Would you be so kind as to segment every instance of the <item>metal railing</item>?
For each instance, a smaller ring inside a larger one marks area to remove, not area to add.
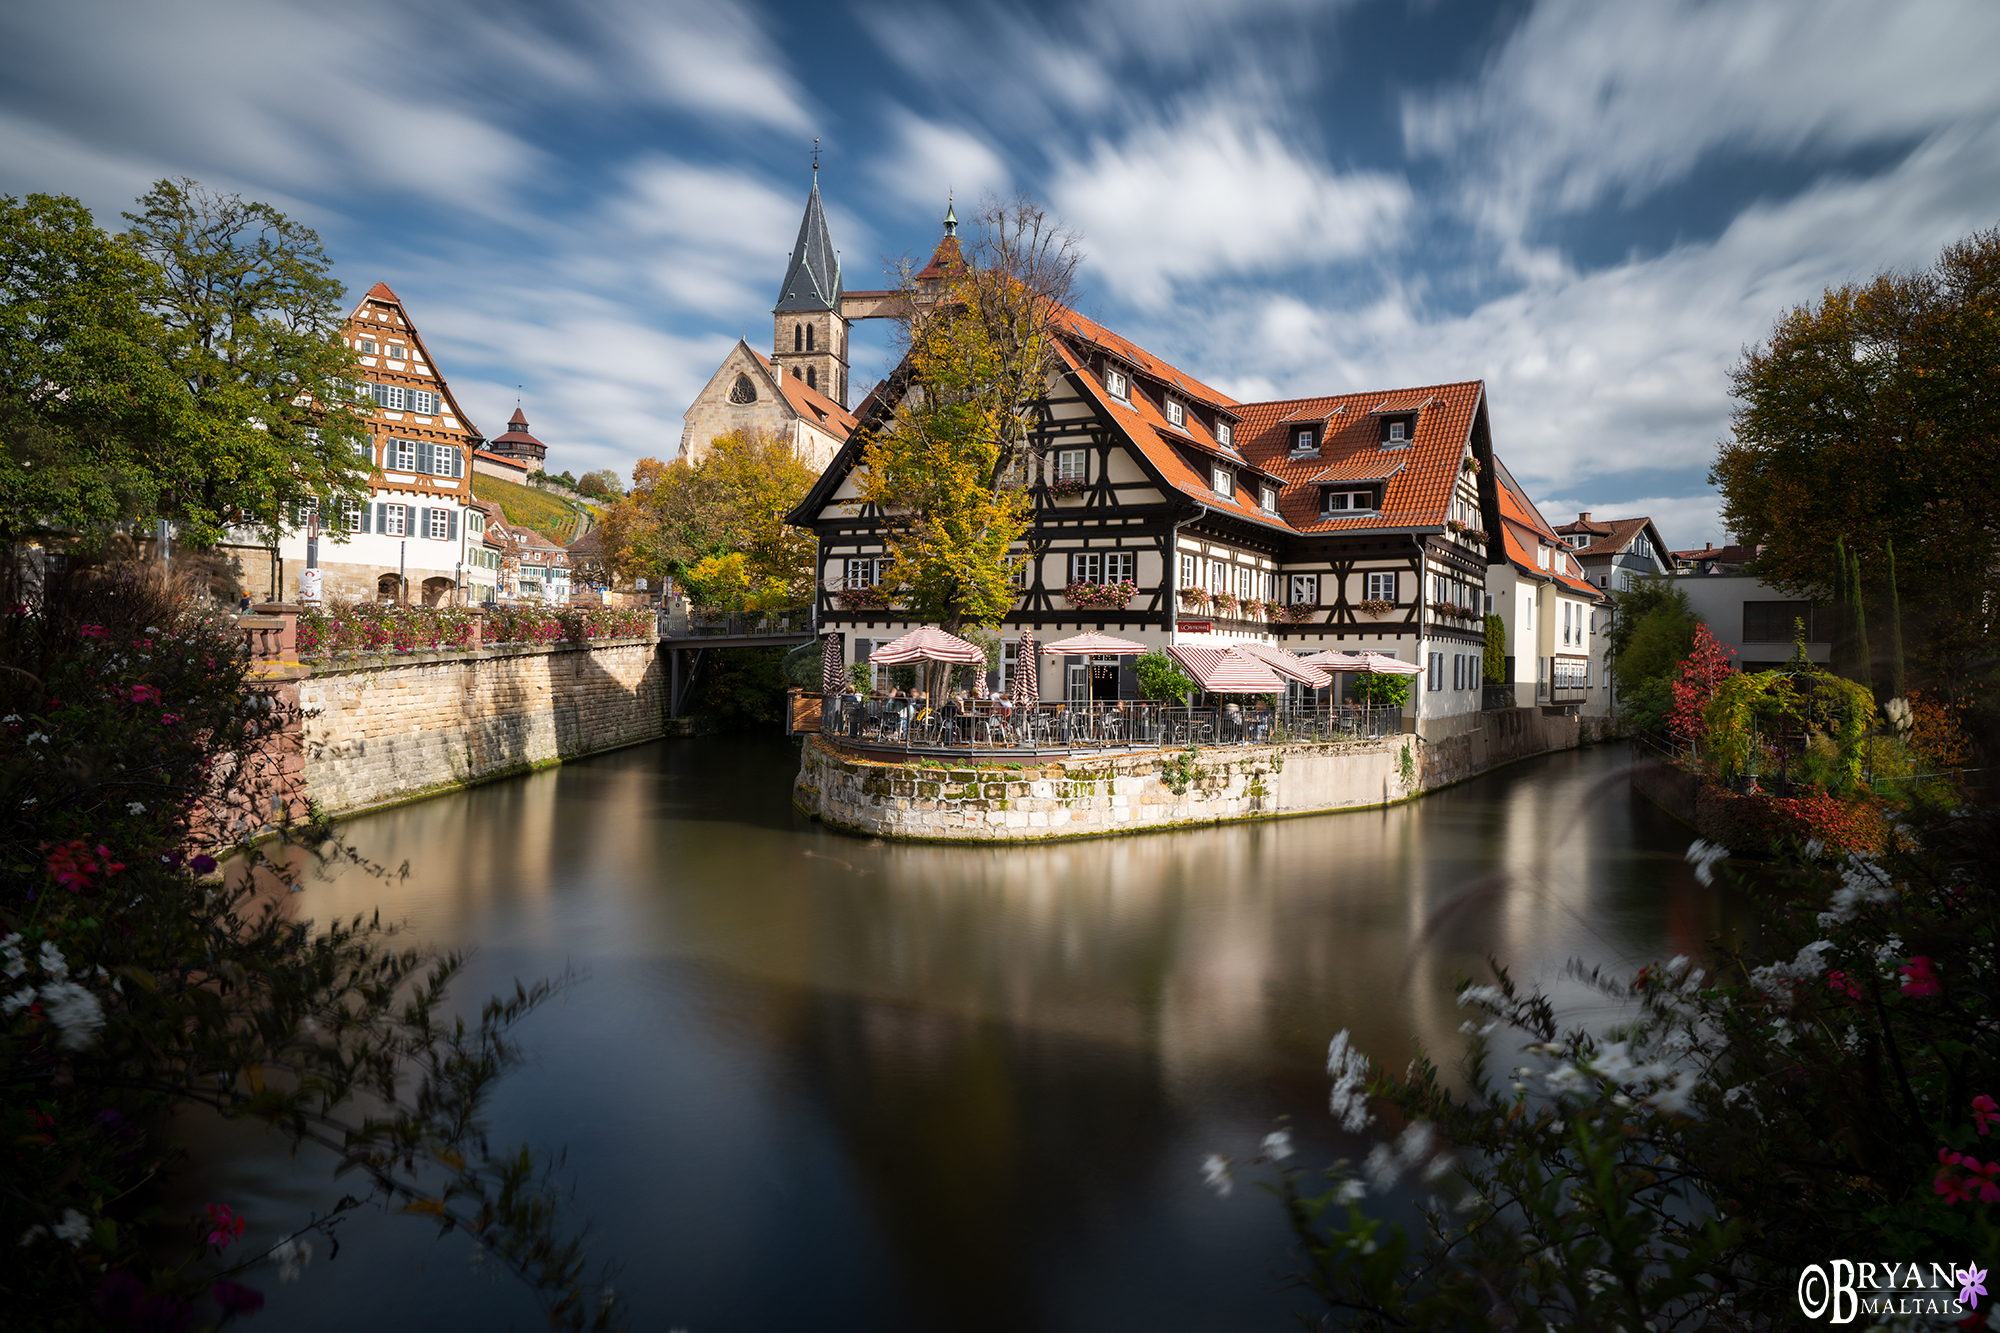
[[[681,615],[662,610],[659,614],[659,631],[662,638],[681,639],[799,636],[813,634],[815,627],[814,608],[807,606],[774,611],[748,612],[696,607]]]
[[[1314,709],[1254,710],[1179,707],[1141,701],[1082,703],[1043,701],[1028,705],[975,701],[930,707],[907,700],[828,695],[821,698],[821,732],[844,744],[917,753],[975,752],[1068,753],[1080,750],[1124,750],[1187,746],[1201,747],[1358,739],[1398,734],[1403,730],[1401,709],[1337,706]]]

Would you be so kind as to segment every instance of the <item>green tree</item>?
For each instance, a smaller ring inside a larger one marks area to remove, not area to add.
[[[1140,696],[1145,699],[1181,703],[1196,687],[1196,682],[1186,675],[1175,660],[1162,650],[1155,649],[1137,657],[1135,663]]]
[[[1989,609],[2000,596],[2000,483],[1989,463],[2000,435],[2000,228],[1949,246],[1932,269],[1912,274],[1883,273],[1865,285],[1841,287],[1783,317],[1764,344],[1747,351],[1733,373],[1734,438],[1723,443],[1710,477],[1722,490],[1724,520],[1740,539],[1764,545],[1753,567],[1767,581],[1799,596],[1827,597],[1836,539],[1869,560],[1869,594],[1879,601],[1885,564],[1874,560],[1891,539],[1905,543],[1897,561],[1905,588],[1924,588],[1924,597],[1903,608],[1909,649],[1921,675],[1960,687],[1995,648]]]
[[[986,206],[967,266],[942,292],[921,291],[906,277],[909,314],[901,328],[908,352],[896,375],[894,408],[888,422],[866,439],[858,489],[885,514],[884,539],[892,559],[891,579],[904,606],[917,618],[937,621],[949,630],[998,623],[1014,601],[1012,551],[1027,529],[1031,511],[1034,409],[1054,370],[1053,322],[1071,298],[1079,252],[1074,237],[1036,205],[1024,198]]]
[[[585,496],[596,498],[620,498],[623,494],[623,486],[617,473],[609,468],[588,473],[578,481],[576,489]]]
[[[346,316],[344,292],[316,233],[267,205],[214,193],[187,179],[161,181],[139,200],[122,240],[150,263],[144,302],[161,326],[160,353],[189,398],[190,426],[168,447],[149,452],[161,513],[180,522],[195,542],[213,541],[232,522],[274,529],[293,507],[313,499],[329,506],[342,499],[365,500],[369,471],[357,448],[365,437],[364,416],[356,408],[360,361],[340,335]]]
[[[1353,687],[1353,695],[1373,707],[1402,707],[1408,699],[1408,679],[1400,676],[1364,672],[1356,676]]]
[[[1667,679],[1691,649],[1696,625],[1701,623],[1684,592],[1662,580],[1647,579],[1630,588],[1611,592],[1612,623],[1609,639],[1610,663],[1622,697],[1630,699],[1647,682]]]
[[[149,516],[159,500],[156,458],[173,450],[186,427],[184,398],[158,351],[162,330],[142,304],[155,275],[147,261],[100,230],[84,206],[73,198],[35,194],[21,200],[0,197],[0,441],[0,542],[59,532],[86,537],[102,533],[113,522]]]
[[[1489,613],[1485,618],[1485,637],[1483,653],[1483,673],[1484,684],[1497,686],[1506,683],[1506,628],[1504,618],[1496,613]]]

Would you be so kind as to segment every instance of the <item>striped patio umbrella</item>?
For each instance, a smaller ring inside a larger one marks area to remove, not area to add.
[[[822,693],[828,695],[837,695],[843,693],[847,684],[842,662],[841,636],[837,633],[830,633],[825,636],[822,658]]]
[[[1141,655],[1149,650],[1144,644],[1092,631],[1048,644],[1044,650],[1053,655]]]
[[[1318,666],[1282,649],[1254,641],[1245,641],[1232,645],[1234,650],[1257,657],[1278,674],[1314,689],[1324,688],[1331,684],[1331,676]]]
[[[1267,664],[1256,656],[1229,648],[1172,645],[1165,650],[1187,669],[1204,691],[1219,694],[1269,694],[1281,692],[1285,687],[1284,680]]]
[[[936,627],[925,626],[878,647],[871,652],[870,662],[882,665],[897,665],[921,660],[970,665],[983,665],[986,660],[985,650]]]
[[[1401,675],[1422,675],[1425,667],[1416,663],[1403,662],[1394,657],[1371,650],[1358,655],[1363,664],[1363,670],[1371,671],[1378,674]]]
[[[1038,669],[1035,643],[1028,629],[1024,627],[1021,632],[1017,649],[1017,658],[1012,685],[1012,697],[1017,704],[1030,705],[1039,700]]]

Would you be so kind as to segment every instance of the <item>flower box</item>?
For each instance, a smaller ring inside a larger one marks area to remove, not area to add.
[[[834,593],[835,599],[842,609],[851,612],[888,608],[888,597],[880,589],[872,587],[841,588]]]
[[[1138,589],[1134,583],[1122,581],[1115,583],[1099,584],[1083,582],[1071,582],[1065,587],[1064,596],[1073,608],[1096,610],[1111,610],[1122,609],[1137,595]]]
[[[1280,613],[1276,618],[1281,619],[1287,623],[1298,624],[1308,623],[1314,619],[1318,609],[1314,604],[1307,602],[1299,602],[1286,605],[1279,609]]]
[[[1464,521],[1454,518],[1448,520],[1447,525],[1448,530],[1455,535],[1462,534],[1466,531],[1468,526]]]
[[[1180,602],[1186,607],[1207,611],[1211,603],[1210,594],[1204,589],[1193,587],[1183,587],[1178,590],[1177,595]]]
[[[1215,611],[1220,614],[1234,614],[1238,608],[1238,600],[1234,595],[1225,593],[1212,594],[1211,603]]]
[[[1466,528],[1464,535],[1478,543],[1485,544],[1490,540],[1488,532],[1484,529],[1474,528]]]
[[[1356,604],[1356,608],[1360,613],[1371,616],[1380,616],[1394,610],[1396,605],[1392,600],[1374,598],[1361,600]]]
[[[1469,457],[1463,460],[1461,469],[1463,473],[1477,475],[1481,472],[1482,466],[1479,459],[1473,457]]]
[[[1083,479],[1070,478],[1052,481],[1048,487],[1049,493],[1056,498],[1072,498],[1080,496],[1085,492],[1087,484]]]

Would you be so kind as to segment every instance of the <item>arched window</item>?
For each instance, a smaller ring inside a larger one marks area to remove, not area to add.
[[[794,351],[803,351],[806,345],[805,339],[806,335],[804,325],[795,325],[794,332]]]
[[[811,326],[805,326],[805,350],[810,351],[815,349],[815,329]]]
[[[730,402],[740,404],[754,403],[757,399],[756,387],[747,375],[739,374],[731,388],[728,396]]]
[[[809,388],[817,389],[816,369],[809,367],[806,373],[806,382]]]
[[[797,367],[792,367],[791,373],[795,379],[801,378],[799,370]]]

